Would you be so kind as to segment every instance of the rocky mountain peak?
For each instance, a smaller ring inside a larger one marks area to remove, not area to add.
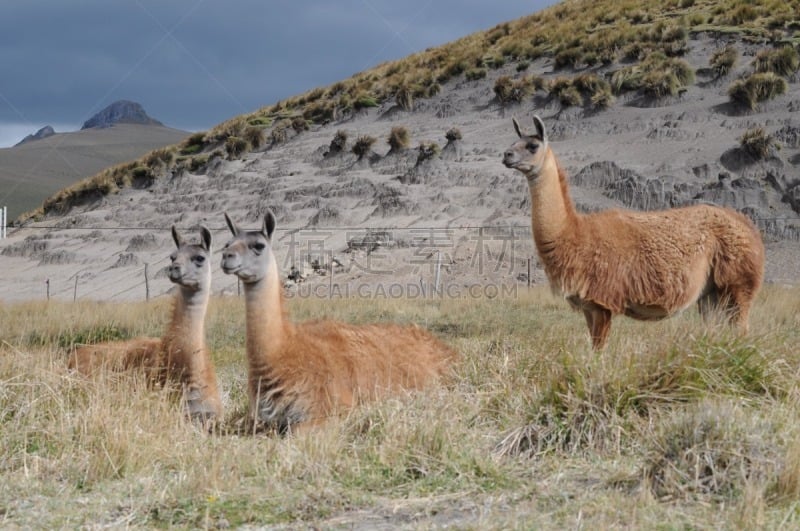
[[[33,134],[29,134],[15,145],[18,146],[31,141],[38,140],[51,136],[55,134],[53,127],[49,125],[43,127]]]
[[[139,103],[126,100],[120,100],[111,104],[96,114],[84,123],[81,129],[98,128],[110,127],[118,123],[124,123],[150,125],[163,125],[162,123],[150,117]]]

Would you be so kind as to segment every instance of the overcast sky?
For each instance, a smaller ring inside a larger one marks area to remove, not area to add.
[[[292,0],[236,0],[225,2],[206,0],[145,0],[123,1],[95,0],[29,0],[0,3],[0,147],[8,146],[47,124],[62,132],[79,129],[84,121],[115,100],[128,99],[141,103],[148,114],[169,126],[192,131],[203,130],[232,117],[321,85],[325,86],[387,60],[395,59],[540,10],[555,0]]]

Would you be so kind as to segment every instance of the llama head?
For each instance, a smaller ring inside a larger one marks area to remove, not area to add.
[[[503,163],[506,167],[518,170],[523,173],[531,180],[538,176],[543,166],[548,146],[548,141],[544,124],[536,114],[533,118],[536,129],[536,133],[528,134],[523,132],[516,118],[512,119],[514,127],[519,139],[513,143],[511,147],[504,152]]]
[[[193,290],[198,291],[210,288],[211,272],[210,262],[211,248],[211,235],[209,230],[201,225],[200,232],[201,238],[199,244],[188,243],[180,235],[173,224],[172,229],[172,235],[177,248],[170,256],[170,264],[167,269],[169,279],[174,283]]]
[[[258,282],[266,277],[270,267],[275,267],[275,261],[271,246],[272,237],[276,224],[276,220],[272,211],[268,210],[264,217],[263,224],[259,230],[242,230],[225,212],[225,219],[234,237],[223,248],[221,266],[225,274],[234,274],[246,284]]]

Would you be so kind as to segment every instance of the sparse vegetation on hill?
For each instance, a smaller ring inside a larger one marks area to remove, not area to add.
[[[759,102],[767,101],[777,96],[786,92],[788,85],[785,79],[772,72],[756,73],[746,77],[747,78],[737,80],[730,85],[728,92],[731,102],[747,109],[754,110]]]
[[[678,95],[694,81],[694,72],[680,56],[686,52],[688,39],[692,33],[707,32],[777,49],[758,56],[755,75],[777,73],[780,77],[797,70],[797,13],[800,8],[800,0],[777,2],[765,0],[744,4],[737,0],[602,1],[568,0],[537,13],[365,71],[327,87],[320,87],[220,124],[197,141],[180,145],[181,155],[190,156],[222,147],[229,137],[247,138],[244,127],[272,127],[268,142],[275,146],[288,140],[287,124],[295,125],[299,116],[308,124],[322,124],[393,101],[408,111],[420,100],[438,94],[442,84],[461,79],[475,81],[485,78],[494,70],[510,63],[521,71],[538,58],[549,58],[565,79],[596,74],[593,70],[601,66],[613,72],[610,91],[603,87],[587,91],[575,83],[563,82],[553,96],[564,105],[589,105],[599,109],[613,105],[613,95],[635,90],[654,98]],[[781,81],[755,77],[747,86],[732,87],[732,99],[751,109],[756,102],[781,93]],[[520,101],[539,87],[535,79],[524,77],[517,80],[500,77],[495,83],[495,94],[501,103]],[[71,198],[79,193],[64,191],[49,200],[41,210],[28,214],[33,217],[56,209],[62,212],[69,209]],[[736,64],[729,51],[710,59],[711,68],[721,77]],[[105,177],[99,175],[75,186],[87,193],[106,193]]]

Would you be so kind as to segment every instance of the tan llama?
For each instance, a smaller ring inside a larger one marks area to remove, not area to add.
[[[225,218],[233,235],[222,251],[222,270],[228,274],[235,274],[243,282],[246,302],[246,351],[248,363],[248,387],[251,410],[258,421],[283,433],[318,424],[337,412],[350,408],[362,401],[425,386],[439,381],[449,370],[456,356],[455,352],[426,331],[414,326],[403,327],[390,324],[356,326],[327,320],[294,324],[287,319],[277,264],[271,245],[276,222],[272,212],[267,212],[261,230],[243,231],[225,213]]]
[[[551,148],[541,118],[534,116],[536,133],[524,134],[515,118],[513,124],[519,139],[504,153],[503,164],[526,175],[530,191],[533,239],[553,291],[562,294],[573,308],[583,311],[590,331],[593,347],[599,349],[605,346],[613,315],[620,314],[640,320],[657,320],[671,316],[696,302],[705,318],[711,309],[722,309],[729,320],[746,332],[750,308],[763,280],[765,252],[759,232],[747,217],[731,209],[708,205],[700,205],[650,212],[611,210],[588,214],[577,213],[570,197],[566,176]]]
[[[201,244],[191,244],[184,241],[173,225],[172,233],[177,249],[170,257],[171,263],[167,270],[169,279],[179,287],[175,297],[171,322],[162,338],[141,337],[125,341],[100,343],[78,347],[70,356],[69,367],[89,376],[104,366],[117,372],[142,367],[151,380],[160,383],[171,381],[182,383],[186,412],[193,419],[204,421],[222,417],[222,408],[215,371],[205,339],[205,318],[211,290],[211,234],[207,228],[201,226]]]

